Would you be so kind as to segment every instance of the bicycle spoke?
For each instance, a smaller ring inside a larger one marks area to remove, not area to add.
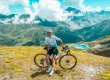
[[[60,66],[64,69],[69,69],[73,68],[76,64],[76,58],[72,55],[64,55],[60,60]]]
[[[42,67],[46,67],[47,65],[46,66],[45,55],[43,54],[39,54],[35,56],[34,61],[37,66]]]

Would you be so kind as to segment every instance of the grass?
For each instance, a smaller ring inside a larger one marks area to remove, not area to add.
[[[105,80],[110,80],[110,71],[106,71],[102,74],[100,74],[102,79]]]
[[[58,64],[56,66],[54,75],[50,77],[48,77],[48,73],[45,73],[45,69],[42,69],[38,67],[34,64],[33,57],[34,59],[35,54],[40,53],[46,53],[46,52],[42,47],[32,46],[28,47],[30,46],[0,46],[0,78],[7,79],[4,77],[8,74],[10,76],[7,80],[15,79],[32,80],[82,80],[88,79],[93,80],[110,80],[110,58],[105,57],[92,54],[88,53],[85,51],[77,50],[72,48],[71,50],[71,54],[74,54],[77,58],[78,62],[75,68],[71,70],[64,70],[60,68]],[[59,50],[61,50],[60,47]]]
[[[22,54],[18,54],[14,57],[17,59],[22,59],[26,58],[26,56]]]
[[[5,71],[6,70],[2,69],[0,70],[0,74],[5,73]]]
[[[19,69],[15,69],[12,71],[17,72],[22,72],[22,69],[17,68]]]
[[[10,63],[11,61],[12,60],[5,59],[5,63]]]

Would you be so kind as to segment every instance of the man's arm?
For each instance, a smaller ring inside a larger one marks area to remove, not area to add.
[[[63,43],[61,39],[55,36],[54,37],[55,39],[60,42],[60,43],[63,48]]]
[[[62,47],[63,47],[63,43],[61,39],[59,41]]]

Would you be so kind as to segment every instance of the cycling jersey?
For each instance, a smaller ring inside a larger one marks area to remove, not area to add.
[[[45,40],[45,44],[50,46],[51,47],[57,47],[57,45],[56,41],[60,40],[61,39],[57,37],[52,35],[51,37],[46,37]]]

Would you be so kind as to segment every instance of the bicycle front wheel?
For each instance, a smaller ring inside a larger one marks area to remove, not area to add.
[[[63,56],[59,59],[59,66],[63,69],[67,69],[65,70],[71,69],[75,67],[77,63],[77,59],[74,55],[70,54],[67,54]]]
[[[34,62],[38,67],[45,68],[47,67],[46,60],[45,59],[46,55],[44,54],[36,54],[34,57]]]

